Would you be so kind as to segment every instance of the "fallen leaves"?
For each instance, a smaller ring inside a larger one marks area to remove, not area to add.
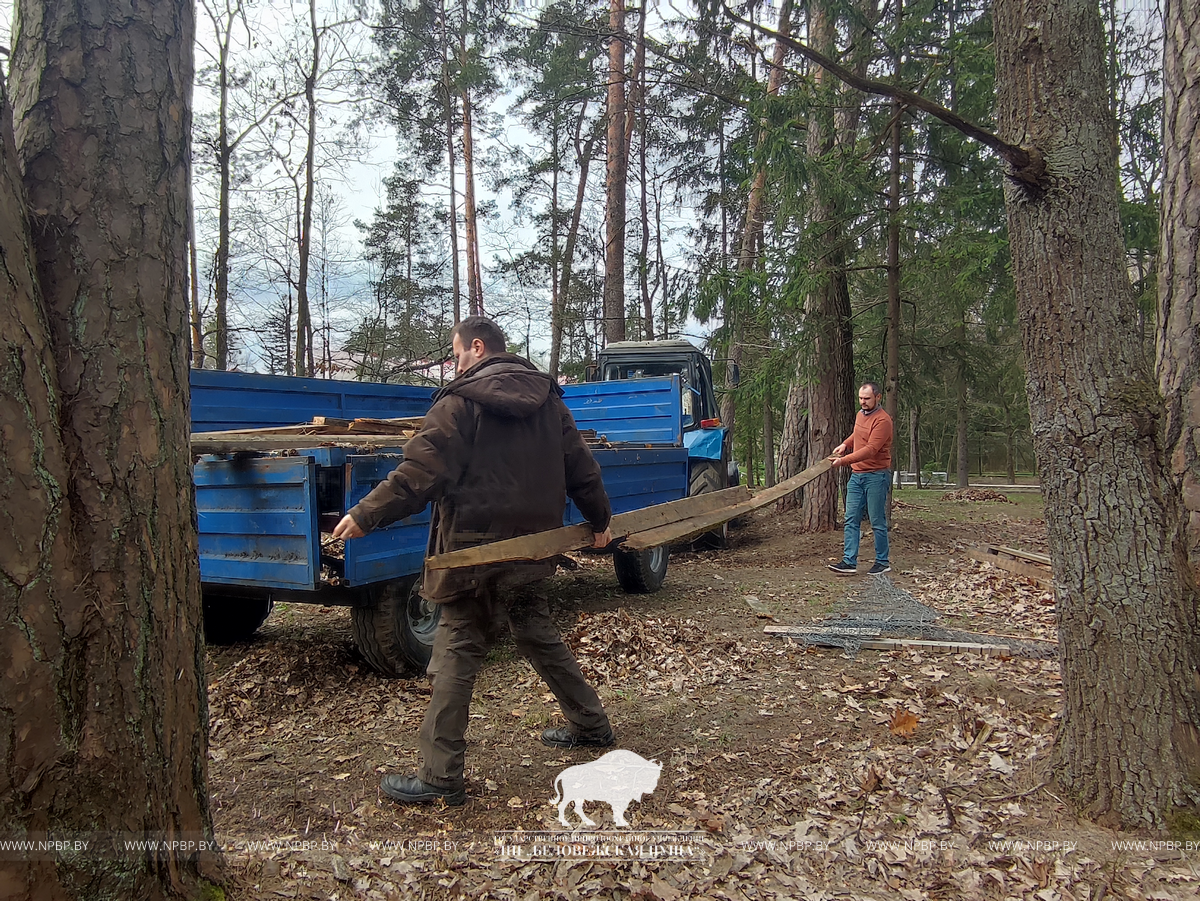
[[[897,709],[893,715],[889,723],[889,731],[894,735],[904,737],[909,737],[914,733],[920,721],[918,717],[905,709]]]

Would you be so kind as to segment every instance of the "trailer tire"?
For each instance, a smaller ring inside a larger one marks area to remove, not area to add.
[[[214,645],[225,645],[248,641],[267,619],[273,607],[273,601],[268,597],[249,597],[205,592],[203,598],[203,624],[206,643]]]
[[[386,583],[372,590],[367,604],[351,608],[354,639],[359,652],[374,669],[385,677],[394,678],[424,673],[431,657],[433,642],[440,616],[440,607],[420,597],[420,575],[413,575]]]
[[[694,465],[690,475],[688,496],[691,497],[722,490],[723,486],[718,462],[706,461]],[[727,546],[729,522],[726,522],[699,536],[692,542],[695,549],[722,549]]]
[[[665,546],[633,551],[617,550],[614,554],[614,563],[617,579],[623,589],[628,593],[652,593],[658,591],[664,582],[668,566],[669,548]]]

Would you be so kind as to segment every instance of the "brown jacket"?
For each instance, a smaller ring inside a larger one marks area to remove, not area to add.
[[[436,501],[427,552],[430,556],[469,546],[561,527],[568,494],[597,533],[606,530],[612,515],[599,468],[563,402],[558,383],[520,356],[504,353],[487,356],[437,393],[420,432],[406,443],[401,464],[349,512],[361,529],[367,532],[419,512],[429,501]],[[554,572],[554,562],[508,563],[449,570],[426,571],[422,594],[431,601],[448,601],[484,583],[516,584],[546,577]]]

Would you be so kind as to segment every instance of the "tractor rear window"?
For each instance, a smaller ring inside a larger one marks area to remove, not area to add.
[[[656,363],[633,362],[629,363],[610,363],[605,366],[604,380],[620,380],[668,376],[682,373],[686,376],[686,364],[680,363]]]

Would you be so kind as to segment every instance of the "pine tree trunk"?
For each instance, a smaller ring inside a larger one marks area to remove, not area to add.
[[[1164,152],[1158,290],[1161,328],[1157,345],[1158,381],[1167,404],[1166,437],[1172,472],[1181,489],[1186,512],[1189,559],[1194,572],[1200,573],[1200,442],[1200,309],[1195,300],[1200,292],[1200,219],[1194,213],[1200,206],[1200,174],[1196,167],[1196,148],[1200,139],[1200,73],[1193,61],[1200,55],[1200,7],[1180,0],[1168,0],[1166,7],[1166,41],[1164,91]]]
[[[450,48],[445,0],[441,1],[439,19],[440,39],[442,43],[442,95],[446,128],[446,142],[448,177],[448,200],[447,215],[449,228],[454,324],[460,322],[462,318],[460,255],[458,236],[457,215],[455,142],[454,117],[454,95],[449,72],[449,58]]]
[[[764,398],[763,415],[763,449],[764,481],[765,487],[771,488],[776,484],[775,473],[774,423],[771,394],[769,390]]]
[[[915,407],[910,411],[909,430],[909,464],[915,480],[915,487],[919,489],[923,486],[921,482],[922,468],[919,439],[920,431],[920,407]]]
[[[624,14],[624,0],[610,0],[610,30],[607,105],[608,128],[606,150],[607,155],[605,269],[603,311],[605,340],[609,343],[624,340],[626,336],[624,282],[624,272],[627,160],[625,133],[626,121]]]
[[[724,426],[732,435],[736,422],[736,394],[733,382],[735,367],[739,369],[743,361],[744,321],[749,312],[742,308],[750,304],[749,289],[751,275],[757,267],[756,250],[760,250],[763,244],[765,232],[767,172],[764,166],[759,166],[748,197],[743,229],[739,239],[737,263],[738,282],[745,287],[726,296],[725,321],[728,329],[729,361],[726,367],[726,391],[722,399],[720,417]],[[777,40],[774,47],[771,66],[767,81],[767,95],[773,97],[778,96],[784,83],[787,46],[783,40]],[[782,0],[778,16],[777,31],[786,38],[791,36],[793,0]],[[767,122],[762,122],[758,142],[760,149],[767,141]]]
[[[219,183],[218,212],[218,242],[214,264],[214,296],[216,341],[215,352],[217,370],[228,370],[229,359],[228,292],[232,150],[229,145],[228,130],[228,70],[227,47],[223,44],[219,65],[219,91],[217,159]]]
[[[199,863],[186,851],[164,851],[156,858],[125,850],[123,837],[199,842],[213,838],[206,788],[207,745],[200,592],[189,448],[187,276],[193,24],[191,3],[87,7],[26,0],[12,64],[17,134],[27,197],[21,197],[8,105],[0,109],[0,306],[0,420],[12,424],[0,462],[0,572],[0,827],[8,837],[88,837],[97,842],[86,855],[36,855],[0,862],[5,897],[51,899],[196,897]],[[28,209],[36,218],[32,237],[21,215]]]
[[[478,225],[475,198],[472,105],[469,92],[464,89],[461,94],[463,110],[464,213],[464,230],[467,249],[467,277],[470,312],[474,315],[484,315],[481,264],[479,253]]]
[[[847,272],[844,227],[834,185],[817,184],[811,217],[821,230],[819,241],[819,270],[815,275],[816,288],[809,296],[806,314],[813,335],[812,368],[814,382],[809,391],[809,460],[827,457],[853,430],[855,410],[854,396],[853,337]],[[810,119],[809,154],[815,158],[829,155],[838,147],[852,146],[857,127],[857,110],[861,108],[861,98],[856,96],[844,104],[833,103],[814,112]],[[837,528],[837,503],[840,479],[817,479],[804,493],[800,527],[807,531],[827,531]],[[832,10],[824,1],[810,7],[809,38],[817,49],[832,56],[835,46],[836,29]],[[817,77],[822,93],[831,100],[837,95],[833,77],[821,70]]]
[[[900,288],[901,265],[900,258],[900,196],[903,107],[897,99],[892,104],[891,142],[889,164],[888,208],[887,279],[888,304],[886,358],[885,409],[895,424],[899,418],[899,351],[902,320]],[[893,77],[896,83],[900,84],[902,56],[898,45],[894,57]],[[902,21],[903,0],[896,0],[897,31]]]
[[[785,401],[785,413],[778,458],[778,478],[784,481],[802,472],[808,466],[809,456],[808,429],[808,390],[805,386],[805,378],[802,370],[798,365],[796,374],[789,384],[788,395]],[[802,489],[780,500],[776,506],[777,510],[782,511],[793,509],[799,505],[804,490]]]
[[[969,416],[968,395],[965,365],[960,361],[955,371],[956,417],[956,455],[955,468],[957,489],[969,487]],[[966,346],[966,325],[961,321],[955,331],[958,347],[965,350]]]
[[[1164,827],[1177,807],[1200,800],[1195,781],[1200,765],[1200,704],[1197,697],[1197,606],[1188,566],[1180,502],[1161,440],[1162,401],[1135,333],[1136,311],[1125,265],[1117,203],[1115,124],[1106,103],[1103,36],[1095,0],[999,0],[995,3],[999,134],[1037,152],[1048,168],[1039,188],[1010,179],[1005,185],[1010,245],[1027,367],[1028,396],[1058,598],[1064,709],[1058,744],[1058,777],[1088,815],[1128,826]]]
[[[195,214],[194,207],[189,215],[188,234],[188,250],[189,282],[191,345],[191,367],[199,369],[205,368],[206,356],[203,332],[203,320],[199,298],[198,249],[196,245]],[[189,187],[192,181],[189,173]]]
[[[559,291],[561,303],[552,313],[551,373],[557,374],[560,365],[562,340],[567,306],[569,300],[574,258],[580,230],[582,215],[586,194],[587,178],[597,139],[596,134],[591,134],[578,152],[579,172],[571,221],[563,251],[562,274]],[[584,123],[584,111],[580,113],[580,129]]]
[[[305,80],[305,99],[307,107],[307,136],[304,168],[305,178],[301,220],[298,233],[299,274],[297,285],[297,305],[295,371],[298,376],[312,375],[312,332],[308,282],[311,256],[313,205],[315,190],[316,102],[315,89],[320,60],[320,33],[317,25],[315,0],[309,0],[309,19],[312,48],[310,67]]]

